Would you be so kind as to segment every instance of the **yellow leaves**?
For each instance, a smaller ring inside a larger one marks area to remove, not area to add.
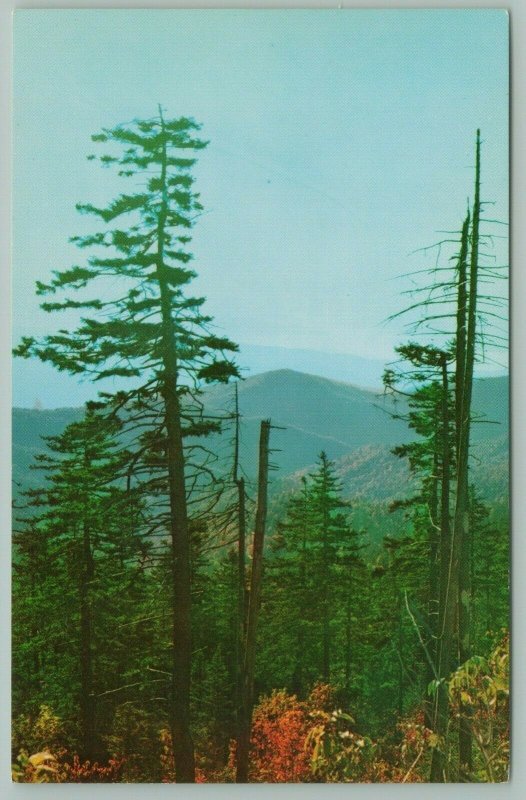
[[[459,667],[451,676],[448,682],[448,688],[452,715],[458,719],[463,719],[470,729],[477,752],[476,757],[482,765],[481,769],[477,772],[479,780],[492,782],[506,779],[508,765],[509,731],[508,701],[509,695],[509,656],[507,635],[495,648],[488,658],[474,656]]]
[[[59,772],[57,760],[54,755],[47,751],[37,752],[29,757],[25,751],[21,751],[17,759],[17,763],[13,765],[12,772],[12,778],[14,782],[33,783],[55,782],[60,779],[58,774]]]
[[[313,726],[310,730],[305,740],[304,748],[307,752],[312,749],[311,756],[311,764],[313,768],[315,768],[322,755],[323,741],[325,730],[325,724],[320,724],[322,725]]]
[[[437,747],[441,744],[441,740],[439,736],[435,733],[431,732],[428,737],[428,742],[429,746],[433,749]]]
[[[494,680],[494,684],[496,691],[503,694],[507,697],[509,694],[509,681],[501,676],[497,676]]]
[[[55,758],[50,752],[44,751],[31,755],[28,760],[30,764],[34,767],[56,772],[56,769],[46,762],[57,763]]]

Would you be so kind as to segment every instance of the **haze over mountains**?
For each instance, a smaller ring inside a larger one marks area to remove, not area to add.
[[[269,417],[278,428],[272,431],[272,460],[279,469],[271,475],[274,489],[280,490],[313,465],[322,449],[335,461],[347,495],[365,501],[386,501],[410,490],[410,478],[406,463],[389,453],[392,446],[411,440],[412,434],[403,420],[393,419],[392,412],[403,413],[406,407],[402,400],[396,404],[379,393],[314,375],[283,369],[249,377],[239,384],[239,405],[242,416],[241,464],[249,479],[255,478],[259,424],[261,419]],[[508,479],[508,377],[476,379],[474,387],[474,416],[482,422],[474,426],[472,456],[478,482],[487,498],[506,503]],[[41,436],[59,434],[68,423],[82,415],[82,408],[67,408],[51,410],[35,410],[15,408],[13,414],[13,476],[15,481],[23,485],[36,474],[28,469],[34,455],[43,449]],[[233,386],[217,385],[205,391],[205,407],[211,413],[233,409]],[[226,460],[230,457],[231,432],[227,431],[222,435],[209,438],[208,445]]]
[[[381,391],[382,377],[386,364],[385,360],[364,357],[358,355],[265,345],[241,344],[236,359],[244,378],[285,369],[311,374],[337,381],[341,381],[376,391]],[[64,373],[59,373],[50,365],[35,360],[27,361],[18,358],[13,360],[13,406],[28,408],[40,407],[50,409],[55,408],[79,406],[95,396],[97,390],[112,391],[117,387],[109,380],[99,381],[95,388],[92,382],[79,380]],[[478,365],[478,374],[484,377],[499,374],[486,365]]]
[[[241,344],[236,359],[244,378],[284,368],[302,372],[308,372],[335,380],[349,381],[356,385],[375,389],[381,385],[385,362],[379,359],[371,359],[350,354],[322,352],[304,349],[245,344]],[[30,361],[15,359],[13,363],[13,406],[33,408],[36,404],[44,408],[55,408],[80,405],[93,397],[97,389],[112,391],[116,387],[108,380],[98,383],[96,389],[90,381],[81,382],[57,371],[49,365],[34,360]]]

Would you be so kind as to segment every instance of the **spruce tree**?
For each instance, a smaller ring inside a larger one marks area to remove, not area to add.
[[[139,499],[135,491],[127,489],[124,480],[128,453],[119,447],[115,437],[119,425],[88,409],[84,418],[69,425],[61,435],[46,438],[47,451],[37,456],[35,466],[44,471],[46,479],[43,487],[25,491],[27,503],[14,537],[15,555],[14,592],[14,668],[17,693],[27,690],[24,669],[32,682],[39,686],[38,699],[78,722],[80,754],[83,759],[95,760],[104,750],[97,723],[101,717],[96,697],[112,690],[115,679],[122,680],[121,669],[129,668],[132,648],[128,642],[126,667],[116,658],[117,636],[108,637],[108,628],[118,623],[121,604],[141,579],[137,569],[138,554],[148,546],[141,538],[138,523]],[[26,651],[31,654],[28,665]]]
[[[93,252],[85,264],[54,272],[50,283],[37,282],[37,292],[44,296],[78,289],[80,297],[42,303],[47,312],[78,308],[85,315],[74,331],[61,330],[38,341],[26,336],[14,353],[24,357],[35,356],[75,375],[84,374],[94,380],[109,378],[127,382],[122,390],[105,394],[105,400],[115,415],[122,414],[130,430],[144,431],[137,442],[157,474],[157,486],[169,497],[168,508],[162,519],[171,539],[172,599],[172,686],[169,712],[174,748],[177,782],[195,781],[194,755],[190,726],[191,630],[191,581],[189,520],[183,437],[217,430],[217,421],[205,420],[195,394],[204,382],[226,381],[238,371],[222,353],[238,349],[230,340],[209,333],[211,318],[202,311],[204,298],[187,295],[187,287],[196,274],[189,266],[192,255],[187,249],[191,229],[202,208],[193,189],[195,154],[208,144],[197,136],[200,125],[190,118],[165,120],[161,108],[155,117],[107,129],[91,138],[108,149],[98,158],[103,166],[116,168],[120,177],[141,188],[120,194],[104,208],[78,203],[78,212],[94,216],[104,223],[104,229],[72,239],[81,249]]]
[[[319,640],[317,626],[319,621],[317,595],[317,587],[314,581],[313,565],[313,524],[310,487],[307,477],[302,476],[300,489],[289,498],[284,519],[278,523],[276,532],[271,543],[266,573],[266,581],[263,587],[262,620],[264,654],[261,661],[272,666],[270,672],[277,673],[291,691],[304,698],[308,693],[309,687],[319,676],[317,647]]]
[[[265,613],[270,629],[275,630],[281,626],[282,658],[289,670],[289,687],[303,696],[315,680],[328,681],[339,672],[350,674],[353,605],[361,579],[362,566],[358,536],[349,523],[349,503],[342,498],[341,486],[332,463],[323,451],[319,457],[318,469],[302,479],[301,490],[290,498],[285,519],[279,525],[270,562]],[[344,630],[343,641],[339,635],[340,628]]]
[[[332,651],[333,625],[335,613],[331,591],[334,584],[338,550],[349,534],[349,527],[346,515],[342,512],[350,505],[342,499],[340,482],[336,476],[333,463],[329,460],[325,452],[321,452],[319,458],[319,466],[317,471],[311,475],[311,481],[312,543],[312,557],[314,576],[318,593],[318,607],[320,612],[321,642],[322,646],[321,659],[321,679],[329,683],[331,675],[331,660],[335,657]]]

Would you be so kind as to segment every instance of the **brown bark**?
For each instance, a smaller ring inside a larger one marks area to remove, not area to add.
[[[429,501],[429,513],[430,517],[429,532],[429,588],[427,617],[429,634],[428,639],[428,649],[429,657],[426,661],[424,715],[426,727],[433,729],[433,701],[426,690],[435,677],[435,666],[437,662],[437,648],[439,597],[439,564],[440,542],[438,514],[439,464],[440,458],[438,438],[436,436],[433,457],[433,470]]]
[[[460,538],[461,556],[460,560],[458,608],[459,622],[459,662],[463,663],[471,657],[471,643],[470,639],[471,617],[471,538],[469,504],[469,457],[473,376],[475,355],[476,319],[480,209],[480,131],[477,129],[475,185],[471,242],[465,369],[459,414],[460,426],[458,441],[457,470],[457,489],[455,515],[455,535]],[[473,767],[472,758],[472,738],[469,717],[469,710],[461,704],[461,715],[459,741],[459,776],[461,780],[468,780]]]
[[[441,364],[442,372],[442,463],[440,513],[440,578],[439,627],[437,641],[437,677],[438,683],[434,703],[433,728],[440,740],[439,746],[434,748],[432,758],[430,782],[445,782],[447,778],[447,740],[448,718],[448,696],[446,682],[451,664],[454,634],[458,578],[458,565],[459,557],[458,540],[451,536],[449,513],[450,477],[449,410],[449,388],[446,356],[444,353]]]
[[[254,534],[252,564],[243,675],[243,698],[242,717],[237,744],[236,759],[236,783],[248,783],[249,752],[254,694],[254,684],[257,626],[260,606],[263,562],[263,552],[267,510],[270,421],[261,421],[259,450],[258,493],[256,516]]]
[[[176,778],[177,782],[195,782],[195,767],[193,743],[190,730],[191,627],[191,593],[190,542],[187,513],[184,459],[180,404],[177,387],[178,377],[177,350],[169,289],[164,273],[164,245],[167,208],[166,183],[166,142],[164,142],[161,177],[162,191],[162,203],[158,221],[157,236],[157,276],[161,302],[163,360],[164,371],[162,385],[165,410],[165,425],[167,437],[168,482],[169,486],[172,584],[172,646],[173,650],[170,716]]]
[[[82,553],[80,587],[80,673],[81,683],[80,706],[80,715],[82,742],[81,759],[93,761],[96,757],[95,700],[93,686],[92,627],[92,620],[90,590],[94,575],[94,564],[91,546],[90,528],[85,520],[82,525]]]
[[[243,730],[244,720],[244,703],[243,699],[244,683],[244,662],[246,627],[246,519],[245,496],[245,480],[239,476],[239,425],[240,421],[238,395],[238,387],[236,382],[235,389],[235,424],[233,479],[237,489],[238,537],[237,567],[238,565],[237,586],[238,595],[237,600],[238,608],[236,642],[236,666],[237,674],[236,697],[236,721],[237,727],[236,736],[239,741]]]

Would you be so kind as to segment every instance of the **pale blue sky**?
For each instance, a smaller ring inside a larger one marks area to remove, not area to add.
[[[409,284],[394,277],[429,262],[408,253],[439,238],[436,230],[458,228],[472,190],[474,133],[480,126],[483,138],[483,196],[497,202],[490,215],[507,220],[508,176],[508,18],[503,10],[351,11],[17,11],[15,16],[14,217],[14,336],[48,332],[63,324],[62,317],[40,313],[33,282],[83,259],[66,240],[89,224],[73,208],[78,201],[105,203],[122,188],[115,178],[84,158],[93,149],[89,137],[103,126],[154,114],[159,101],[170,116],[190,115],[203,124],[203,135],[211,141],[195,172],[206,212],[194,230],[196,292],[203,293],[220,330],[242,343],[356,354],[368,358],[391,359],[393,345],[408,338],[401,323],[385,325],[384,320],[401,306],[400,292]],[[38,394],[27,380],[53,380],[53,374],[24,364],[15,368],[14,403],[30,405]],[[497,260],[507,259],[501,245]]]

